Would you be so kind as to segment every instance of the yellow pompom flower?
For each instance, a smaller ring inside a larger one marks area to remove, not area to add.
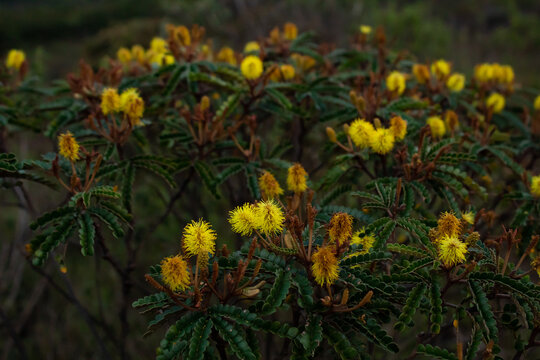
[[[229,221],[231,225],[233,231],[240,234],[244,236],[251,235],[253,231],[256,227],[256,217],[253,205],[248,203],[237,207],[229,213]]]
[[[255,52],[259,52],[260,50],[260,45],[255,41],[251,41],[245,44],[244,51],[246,53]]]
[[[332,247],[328,246],[323,246],[318,249],[313,255],[312,259],[313,263],[311,269],[316,282],[321,286],[328,285],[332,285],[339,277],[339,271],[338,260],[336,256],[333,251]]]
[[[368,122],[363,119],[357,119],[351,123],[348,130],[348,134],[351,138],[355,145],[361,149],[369,147],[371,138],[374,136],[375,130],[372,124]]]
[[[117,89],[113,88],[106,88],[102,91],[101,98],[101,110],[104,115],[111,113],[119,112],[121,108],[121,104],[120,97],[117,91]]]
[[[386,86],[388,90],[399,95],[401,95],[404,91],[406,87],[406,81],[405,76],[401,73],[397,71],[392,71],[388,76],[386,79]]]
[[[443,120],[440,117],[436,116],[432,116],[427,119],[427,124],[429,125],[431,132],[433,138],[442,138],[446,132],[445,124]]]
[[[297,64],[298,68],[303,69],[301,70],[306,71],[312,68],[316,64],[316,60],[313,58],[309,56],[296,53],[291,54],[291,59]]]
[[[280,66],[280,73],[284,80],[290,80],[294,78],[295,74],[295,70],[293,66],[289,64],[284,64]]]
[[[284,214],[282,210],[273,199],[269,199],[271,200],[262,201],[256,204],[254,210],[255,216],[255,220],[256,228],[264,234],[271,234],[281,232],[283,229],[283,223],[285,218]]]
[[[283,31],[285,39],[289,40],[293,40],[296,39],[298,32],[297,26],[294,23],[288,22],[284,25]]]
[[[181,255],[178,255],[173,257],[168,257],[162,260],[161,265],[161,272],[162,278],[165,284],[173,291],[181,290],[182,291],[189,287],[190,283],[190,277],[188,263]]]
[[[336,243],[343,244],[351,238],[352,234],[352,223],[353,219],[351,215],[342,212],[338,212],[333,215],[330,221],[329,226],[329,231],[328,231],[331,243]]]
[[[365,234],[365,229],[360,230],[362,231],[358,231],[354,233],[351,240],[351,244],[354,245],[360,245],[362,246],[362,250],[355,252],[355,254],[365,254],[369,252],[373,246],[375,242],[375,237],[369,234]]]
[[[307,173],[300,163],[296,163],[288,168],[287,185],[288,189],[296,193],[300,193],[304,192],[307,188]]]
[[[536,111],[540,111],[540,95],[538,95],[535,99],[533,105],[533,106]]]
[[[217,60],[223,62],[225,62],[231,65],[236,66],[237,62],[234,50],[231,48],[227,46],[221,48],[217,55]]]
[[[80,146],[71,132],[67,130],[67,132],[58,136],[59,154],[73,162],[79,159],[79,150]]]
[[[466,221],[468,223],[472,225],[474,224],[475,218],[475,213],[471,211],[468,211],[461,214],[462,215],[462,219]]]
[[[464,262],[467,251],[467,245],[463,242],[459,240],[456,236],[452,236],[444,235],[440,240],[438,244],[438,257],[445,267],[449,268],[453,266]]]
[[[241,66],[241,71],[245,78],[251,80],[259,78],[263,71],[263,64],[259,57],[252,55],[250,55],[243,59]]]
[[[390,129],[392,132],[397,141],[403,140],[406,135],[407,131],[407,123],[402,117],[398,116],[395,116],[390,119]]]
[[[185,251],[189,256],[204,255],[209,253],[214,255],[215,247],[216,234],[209,223],[201,219],[198,221],[193,221],[184,228],[183,235],[183,247]]]
[[[125,64],[129,63],[132,59],[132,54],[130,50],[124,47],[121,47],[117,52],[117,58],[121,63]]]
[[[140,45],[134,45],[131,49],[131,54],[133,59],[137,61],[137,62],[141,64],[145,63],[146,59],[146,53],[144,48]]]
[[[394,135],[391,129],[380,128],[375,130],[370,141],[370,148],[375,152],[382,155],[389,153],[393,149],[395,141]]]
[[[465,83],[465,77],[463,74],[457,73],[453,73],[448,79],[446,83],[447,86],[450,91],[455,92],[459,92],[464,89]]]
[[[483,64],[476,65],[474,69],[474,79],[480,83],[484,83],[488,82],[493,79],[494,75],[494,69],[492,65],[488,63],[481,63]]]
[[[432,63],[431,67],[431,71],[438,79],[442,79],[449,75],[451,70],[451,64],[443,59],[440,59]]]
[[[486,105],[488,109],[491,109],[494,114],[501,112],[504,109],[505,105],[505,100],[504,96],[498,93],[492,93],[486,100]]]
[[[144,111],[144,101],[140,96],[137,89],[133,88],[129,88],[123,92],[120,96],[120,109],[128,118],[132,126],[138,125],[142,125],[141,119],[143,115]]]
[[[150,45],[150,49],[155,52],[158,53],[165,53],[167,50],[167,41],[162,38],[158,37],[154,37],[151,41]]]
[[[175,36],[182,45],[187,46],[191,45],[191,36],[189,30],[186,26],[182,25],[180,25],[174,30],[174,34]]]
[[[414,64],[412,68],[413,75],[414,75],[418,83],[423,84],[429,81],[430,77],[430,72],[427,66],[423,64]]]
[[[25,53],[21,50],[13,49],[9,51],[7,56],[5,62],[6,67],[12,69],[19,70],[26,58],[26,57]]]
[[[360,25],[359,28],[360,33],[364,34],[365,35],[369,35],[372,31],[372,27],[368,25]]]
[[[270,172],[266,171],[258,178],[258,183],[262,193],[264,199],[271,199],[279,196],[285,191],[280,187],[279,183],[273,175]]]
[[[499,74],[498,79],[501,83],[509,84],[513,83],[515,76],[514,71],[512,67],[508,65],[503,65],[501,68],[500,76]]]
[[[459,126],[459,122],[458,115],[452,110],[447,110],[445,113],[444,119],[447,129],[451,131],[455,131]]]
[[[445,212],[439,217],[437,230],[440,235],[457,236],[461,233],[461,223],[459,219],[453,214],[448,212]]]
[[[533,176],[531,180],[531,194],[535,196],[536,197],[540,197],[540,175],[536,175],[538,176]]]

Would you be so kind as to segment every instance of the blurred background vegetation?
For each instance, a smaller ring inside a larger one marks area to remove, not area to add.
[[[486,61],[494,61],[511,64],[515,70],[518,85],[540,87],[540,73],[537,69],[540,56],[540,0],[455,0],[451,1],[313,0],[169,0],[140,1],[120,0],[1,0],[0,9],[0,58],[12,47],[26,50],[33,72],[48,80],[63,78],[71,71],[76,71],[78,62],[82,58],[94,65],[106,62],[107,56],[115,56],[118,47],[139,44],[147,46],[153,36],[165,34],[165,24],[204,25],[216,48],[227,44],[239,51],[246,42],[265,36],[275,26],[291,21],[297,24],[300,31],[312,30],[324,41],[345,45],[360,24],[385,27],[391,47],[397,50],[407,50],[421,62],[444,58],[453,62],[456,70],[470,75],[475,64]],[[77,303],[70,296],[76,295],[92,313],[104,314],[108,324],[118,324],[116,312],[107,309],[116,308],[121,300],[118,292],[111,288],[110,283],[118,284],[116,274],[109,268],[92,259],[81,259],[80,255],[67,256],[68,278],[46,270],[56,282],[71,292],[63,295],[50,289],[45,278],[30,270],[22,255],[3,260],[0,253],[0,264],[7,264],[5,270],[0,266],[0,274],[13,279],[11,288],[0,285],[0,301],[29,346],[43,359],[73,359],[73,354],[82,359],[96,358],[96,347],[85,323],[81,321]],[[142,278],[149,266],[178,250],[181,229],[192,215],[203,216],[215,225],[217,232],[225,238],[233,238],[229,229],[225,228],[222,219],[230,204],[214,200],[198,186],[193,186],[188,197],[179,201],[168,221],[152,234],[152,238],[141,251],[136,270],[137,290],[132,300],[136,299],[146,287]],[[132,333],[128,340],[131,354],[140,359],[152,358],[162,332],[142,340],[147,319],[133,310],[128,314]],[[0,216],[0,239],[30,238],[29,220],[23,211],[1,205]],[[41,136],[18,135],[11,133],[10,148],[20,158],[34,158],[55,148],[54,141],[44,143]],[[146,213],[162,213],[164,205],[159,193],[149,181],[138,184],[146,190],[137,192],[135,201],[143,206],[138,208],[137,218],[144,219]],[[37,185],[28,184],[29,191],[36,196],[37,213],[43,213],[58,203],[62,194],[54,198]],[[2,343],[8,334],[0,326],[0,359],[14,359],[13,344]],[[18,293],[34,299],[44,311],[28,312],[17,303]],[[16,202],[11,193],[2,192],[2,204]],[[191,209],[187,215],[182,211],[184,207]]]

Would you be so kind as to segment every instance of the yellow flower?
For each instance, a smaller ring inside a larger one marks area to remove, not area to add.
[[[262,74],[263,70],[263,64],[259,57],[253,55],[249,55],[242,61],[241,66],[241,71],[244,76],[248,79],[253,80],[251,79],[256,79]]]
[[[459,92],[464,89],[465,83],[465,77],[463,74],[457,73],[453,73],[448,79],[446,83],[447,87],[453,92]]]
[[[165,53],[159,53],[152,50],[151,50],[146,53],[146,55],[149,63],[158,66],[169,65],[174,63],[175,59],[173,55]]]
[[[300,163],[296,163],[288,168],[287,185],[288,189],[296,193],[300,193],[304,192],[307,188],[307,173]]]
[[[467,252],[467,245],[459,240],[456,236],[452,236],[444,235],[438,245],[438,257],[445,267],[449,268],[457,264],[465,262],[465,256]]]
[[[167,50],[167,42],[162,38],[158,37],[154,37],[151,42],[150,45],[150,49],[155,52],[158,53],[165,53]]]
[[[117,58],[120,62],[124,64],[129,63],[132,59],[132,54],[129,49],[125,48],[126,47],[121,47],[117,52]]]
[[[173,291],[181,290],[185,290],[190,284],[190,277],[188,265],[187,261],[180,255],[172,257],[168,257],[162,260],[161,265],[161,272],[162,278],[165,284]]]
[[[449,74],[451,70],[451,64],[443,59],[440,59],[432,63],[431,67],[431,71],[438,79],[442,79],[449,75]]]
[[[145,63],[146,57],[146,53],[144,48],[140,45],[134,45],[131,49],[131,54],[134,60],[141,64]]]
[[[475,218],[475,213],[471,211],[467,211],[467,212],[462,213],[462,219],[466,221],[468,223],[472,225],[474,224]]]
[[[174,32],[175,36],[182,45],[187,46],[191,45],[191,36],[189,30],[186,26],[182,25],[181,25],[176,28]]]
[[[369,147],[371,138],[374,136],[375,130],[372,124],[368,122],[363,119],[357,119],[351,123],[349,127],[348,134],[356,146],[362,149],[368,147]]]
[[[183,237],[183,247],[186,253],[190,256],[202,255],[207,253],[214,254],[215,246],[216,234],[209,223],[201,219],[198,221],[193,221],[184,228]]]
[[[439,234],[442,236],[446,235],[451,236],[459,236],[461,232],[461,223],[459,219],[453,214],[448,212],[444,212],[439,218],[438,221],[438,225],[437,229]]]
[[[332,285],[339,277],[339,272],[338,261],[335,254],[330,246],[325,246],[319,248],[313,255],[312,262],[313,260],[312,268],[312,272],[315,278],[315,281],[321,286],[328,285]]]
[[[388,90],[399,95],[401,95],[404,91],[406,87],[406,81],[405,76],[401,73],[397,71],[392,71],[388,76],[386,79],[386,86]]]
[[[133,88],[129,88],[123,92],[120,96],[120,110],[126,114],[130,122],[131,126],[142,125],[141,119],[143,115],[144,111],[144,102],[140,96],[137,89]]]
[[[365,35],[369,35],[372,31],[372,27],[368,25],[360,25],[359,29],[361,33]]]
[[[403,140],[406,135],[407,131],[407,122],[404,120],[399,116],[395,116],[390,119],[390,129],[395,137],[397,141]]]
[[[482,64],[476,65],[474,69],[474,78],[480,83],[484,83],[488,82],[493,79],[494,73],[494,69],[492,65],[488,63],[484,63]]]
[[[493,111],[494,114],[501,112],[504,109],[505,105],[505,100],[504,96],[498,93],[492,93],[486,100],[486,106]]]
[[[5,63],[6,67],[12,69],[19,70],[25,60],[26,56],[24,52],[21,50],[13,49],[8,52]]]
[[[353,219],[351,215],[342,212],[338,212],[332,216],[329,225],[329,235],[331,243],[335,243],[344,244],[352,235],[352,223]]]
[[[67,132],[58,136],[58,141],[59,151],[60,155],[61,155],[73,162],[79,159],[79,149],[80,147],[72,133],[68,130]]]
[[[294,78],[295,74],[295,70],[293,66],[288,64],[284,64],[280,66],[280,71],[282,76],[284,80],[290,80]]]
[[[246,53],[255,52],[259,52],[260,50],[260,45],[255,41],[251,41],[245,44],[244,51]]]
[[[531,194],[537,197],[540,197],[540,175],[536,175],[538,176],[533,176],[531,180]]]
[[[451,110],[447,110],[445,113],[444,121],[445,119],[445,124],[448,130],[453,131],[459,126],[459,121],[458,116],[455,112]]]
[[[412,71],[418,83],[423,84],[429,81],[430,77],[430,73],[428,68],[426,65],[422,64],[416,64],[412,66]]]
[[[217,55],[217,60],[223,62],[225,62],[231,65],[236,66],[237,62],[235,54],[233,49],[229,47],[226,46],[221,48]]]
[[[326,127],[326,133],[330,142],[335,143],[337,143],[337,136],[333,128],[329,127]]]
[[[298,32],[297,28],[295,24],[290,22],[288,22],[284,25],[284,29],[283,30],[285,39],[289,40],[293,40],[296,39]]]
[[[283,223],[285,218],[282,210],[273,199],[269,199],[271,200],[261,201],[255,205],[255,218],[256,228],[264,234],[269,234],[281,232],[283,228]]]
[[[433,138],[442,138],[444,135],[446,131],[445,126],[445,124],[441,118],[437,116],[432,116],[427,119],[427,123],[431,129],[431,133]]]
[[[113,88],[106,88],[102,91],[101,98],[101,109],[103,114],[105,115],[116,112],[120,111],[120,97],[117,91],[117,89]]]
[[[301,70],[306,71],[312,68],[316,63],[315,59],[309,56],[295,53],[291,55],[291,59],[297,64],[298,68],[303,69]]]
[[[355,254],[365,254],[369,252],[373,246],[375,242],[375,237],[369,234],[365,234],[365,229],[363,229],[360,231],[355,232],[351,240],[351,244],[354,245],[360,245],[362,246],[362,250],[355,252]]]
[[[386,154],[392,150],[395,142],[395,138],[393,133],[391,129],[380,128],[375,130],[370,141],[370,148],[375,152],[382,155]]]
[[[248,203],[237,207],[228,214],[230,215],[229,220],[233,231],[240,234],[244,236],[251,235],[252,231],[256,228],[256,218],[254,208],[254,206]]]
[[[515,76],[514,71],[512,67],[508,65],[504,65],[501,67],[501,71],[498,77],[498,80],[502,83],[509,84],[513,83]]]
[[[268,171],[264,171],[264,173],[259,177],[258,182],[264,199],[271,199],[277,197],[282,194],[283,194],[283,190],[274,176]]]
[[[540,95],[538,95],[535,99],[533,105],[533,106],[536,111],[540,111]]]

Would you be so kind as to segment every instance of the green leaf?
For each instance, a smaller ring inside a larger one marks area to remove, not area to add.
[[[132,210],[132,199],[133,185],[135,178],[135,168],[131,161],[127,167],[126,172],[124,176],[122,187],[122,201],[125,208],[130,214]]]
[[[392,338],[386,332],[373,318],[368,318],[365,323],[361,322],[360,320],[354,319],[348,319],[349,322],[364,335],[368,338],[368,340],[388,351],[395,353],[399,352],[398,346],[394,343]]]
[[[405,255],[414,256],[414,257],[423,258],[428,257],[431,255],[426,251],[417,247],[401,244],[393,243],[389,243],[391,244],[387,244],[387,250]]]
[[[289,289],[291,285],[291,281],[290,272],[282,270],[277,272],[273,285],[268,296],[264,302],[262,306],[261,313],[263,315],[268,315],[274,313],[281,305],[283,301],[286,297],[288,293]]]
[[[204,353],[209,345],[210,343],[209,338],[211,331],[213,323],[211,319],[206,317],[201,317],[197,322],[193,330],[193,334],[191,338],[189,347],[189,351],[186,358],[188,360],[202,360],[204,357]]]
[[[473,280],[469,280],[469,286],[474,299],[474,303],[478,310],[484,326],[488,332],[488,339],[494,340],[495,343],[498,343],[498,331],[496,321],[490,305],[488,300],[484,291],[477,281]]]
[[[417,347],[417,352],[421,354],[425,354],[431,356],[431,357],[436,359],[451,360],[458,360],[458,358],[447,350],[436,346],[433,346],[429,344],[425,345],[421,344]]]
[[[74,221],[73,217],[69,216],[63,219],[61,223],[57,226],[53,232],[47,235],[44,240],[39,247],[34,253],[33,264],[37,266],[42,265],[45,261],[50,253],[60,244],[65,242],[71,234],[74,227]],[[32,241],[32,246],[35,246],[36,241]]]
[[[358,353],[349,340],[345,334],[339,330],[328,324],[324,324],[324,336],[327,340],[330,345],[332,345],[336,353],[344,360],[354,360],[358,359]]]
[[[112,233],[115,238],[123,238],[124,232],[117,220],[116,215],[104,208],[88,208],[87,211],[96,216],[108,226]]]
[[[292,280],[293,284],[298,290],[299,295],[298,298],[298,302],[299,306],[305,309],[312,307],[314,303],[313,296],[314,291],[310,281],[307,277],[299,273],[295,273]]]
[[[374,252],[370,252],[365,254],[360,254],[348,257],[340,261],[340,266],[348,267],[353,266],[364,264],[369,264],[375,261],[391,260],[392,256],[390,253],[382,251],[378,251]]]
[[[166,97],[170,96],[172,93],[176,88],[180,82],[182,78],[182,74],[186,71],[186,65],[184,64],[179,64],[177,65],[176,65],[170,76],[169,80],[166,85],[163,92],[163,96]]]
[[[467,349],[466,358],[464,359],[468,360],[472,360],[476,359],[476,355],[479,349],[480,343],[481,345],[482,336],[482,332],[475,326],[472,333],[470,342],[469,343]]]
[[[439,334],[441,325],[443,319],[442,314],[442,302],[440,286],[435,278],[432,278],[432,281],[430,289],[429,295],[431,306],[431,312],[430,316],[431,326],[431,332],[435,334]]]
[[[193,164],[195,169],[203,181],[203,183],[205,186],[216,199],[220,199],[220,195],[218,192],[216,187],[217,183],[217,179],[213,172],[207,164],[202,161],[197,161]]]
[[[409,296],[404,307],[403,308],[398,320],[395,325],[394,328],[398,330],[403,330],[407,326],[411,326],[412,318],[416,312],[427,288],[424,283],[420,283],[411,291]]]
[[[227,343],[228,347],[239,359],[246,360],[256,360],[257,358],[253,353],[249,345],[245,339],[243,339],[241,333],[237,327],[227,322],[221,318],[213,317],[214,325],[218,331],[220,335]]]
[[[44,214],[30,224],[30,229],[34,230],[47,224],[53,221],[57,220],[66,216],[72,214],[76,211],[74,207],[70,206],[65,206],[60,208],[59,208],[52,211]]]
[[[88,212],[84,212],[78,219],[79,227],[79,235],[81,250],[82,255],[86,256],[90,256],[94,254],[94,247],[95,231],[94,224]]]
[[[322,318],[320,315],[314,314],[310,314],[307,318],[304,331],[300,333],[298,337],[298,341],[303,345],[308,354],[313,356],[315,351],[321,342],[323,337]]]

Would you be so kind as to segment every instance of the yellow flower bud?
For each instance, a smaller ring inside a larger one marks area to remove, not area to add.
[[[337,142],[337,137],[335,132],[333,128],[329,127],[326,127],[326,133],[330,141],[330,142],[335,143]]]
[[[431,67],[431,71],[438,79],[442,79],[449,75],[449,74],[451,70],[451,64],[448,62],[442,59],[441,59],[432,63]]]
[[[498,93],[492,93],[486,100],[486,104],[487,108],[491,109],[495,114],[500,112],[504,109],[505,105],[505,100],[504,96]]]
[[[453,73],[448,79],[446,83],[448,89],[452,91],[453,92],[459,92],[464,89],[465,81],[465,77],[463,74],[457,73]]]
[[[404,91],[406,87],[406,83],[405,76],[401,73],[397,71],[394,71],[390,73],[386,79],[386,85],[388,90],[399,95],[401,95]]]
[[[286,39],[288,40],[292,40],[296,39],[298,32],[296,25],[293,23],[289,22],[284,25],[284,30],[283,28],[285,40]]]
[[[430,78],[430,74],[429,70],[427,66],[423,64],[416,64],[412,66],[412,71],[418,83],[423,84],[428,82]]]
[[[6,59],[5,64],[7,68],[16,69],[14,70],[19,70],[22,65],[24,62],[26,57],[24,52],[21,50],[13,49],[9,51],[9,52]]]
[[[124,64],[129,63],[132,59],[132,55],[129,49],[125,48],[126,47],[121,47],[117,52],[117,58],[120,62]]]
[[[259,78],[263,71],[263,64],[259,57],[253,55],[249,55],[242,61],[241,66],[241,71],[245,78],[250,79],[250,80]]]

